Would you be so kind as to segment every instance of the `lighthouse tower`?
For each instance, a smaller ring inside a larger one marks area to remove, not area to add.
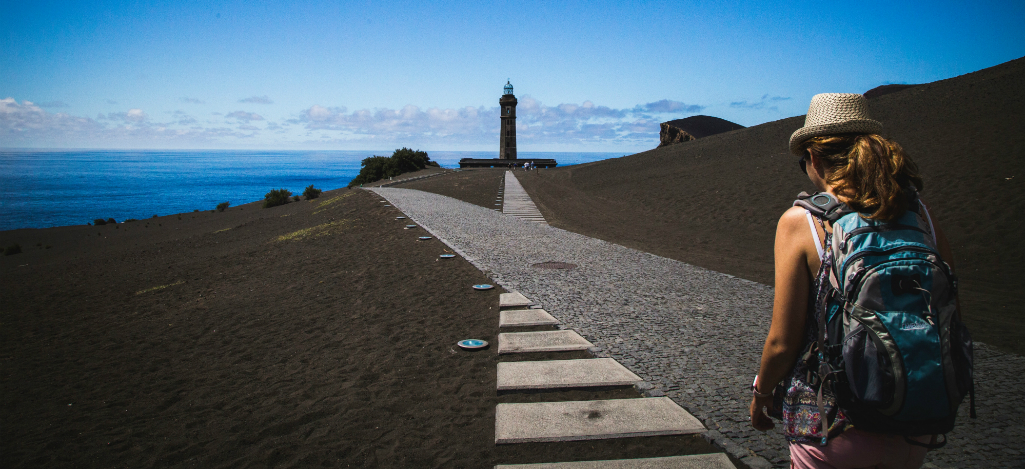
[[[517,159],[516,140],[516,109],[517,101],[513,93],[513,87],[507,79],[507,83],[504,88],[504,92],[499,101],[501,112],[500,143],[499,159]]]

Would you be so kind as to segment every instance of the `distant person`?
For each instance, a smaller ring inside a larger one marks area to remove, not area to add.
[[[799,166],[820,193],[802,195],[778,222],[775,244],[775,294],[771,324],[763,350],[760,369],[752,386],[751,425],[762,432],[775,426],[769,415],[781,419],[795,468],[916,468],[922,465],[927,450],[942,446],[964,396],[971,393],[974,418],[974,393],[971,380],[972,343],[961,321],[952,269],[953,254],[943,232],[934,225],[925,204],[917,197],[924,184],[913,161],[896,142],[881,137],[882,124],[869,118],[867,103],[862,95],[829,93],[813,96],[804,125],[790,139],[790,151],[800,157]]]

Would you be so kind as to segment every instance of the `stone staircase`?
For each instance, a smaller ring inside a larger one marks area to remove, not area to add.
[[[619,399],[497,404],[495,444],[507,444],[591,440],[700,433],[706,431],[702,423],[668,397],[641,397],[629,399]],[[498,367],[497,391],[577,389],[635,385],[643,380],[612,358],[587,359],[499,362]],[[736,469],[725,453],[668,457],[507,465],[498,465],[495,469],[641,469],[685,469],[709,468]],[[587,350],[593,345],[573,330],[502,332],[498,337],[498,354],[506,354]],[[517,292],[500,294],[500,328],[530,327],[558,324],[558,320]],[[506,194],[515,178],[507,173]]]

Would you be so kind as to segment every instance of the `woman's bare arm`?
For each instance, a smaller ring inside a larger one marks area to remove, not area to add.
[[[781,218],[777,227],[775,246],[775,293],[771,326],[764,345],[758,382],[758,392],[767,393],[790,372],[799,353],[805,328],[807,304],[811,280],[809,270],[809,251],[818,259],[803,209],[795,207],[787,211]],[[774,424],[762,411],[763,406],[772,409],[772,399],[754,397],[751,404],[751,422],[755,429],[764,430],[772,429]]]

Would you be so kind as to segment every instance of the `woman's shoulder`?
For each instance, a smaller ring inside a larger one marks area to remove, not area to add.
[[[783,213],[779,220],[777,229],[786,228],[802,227],[807,225],[806,216],[807,212],[804,208],[797,206],[793,206]]]

